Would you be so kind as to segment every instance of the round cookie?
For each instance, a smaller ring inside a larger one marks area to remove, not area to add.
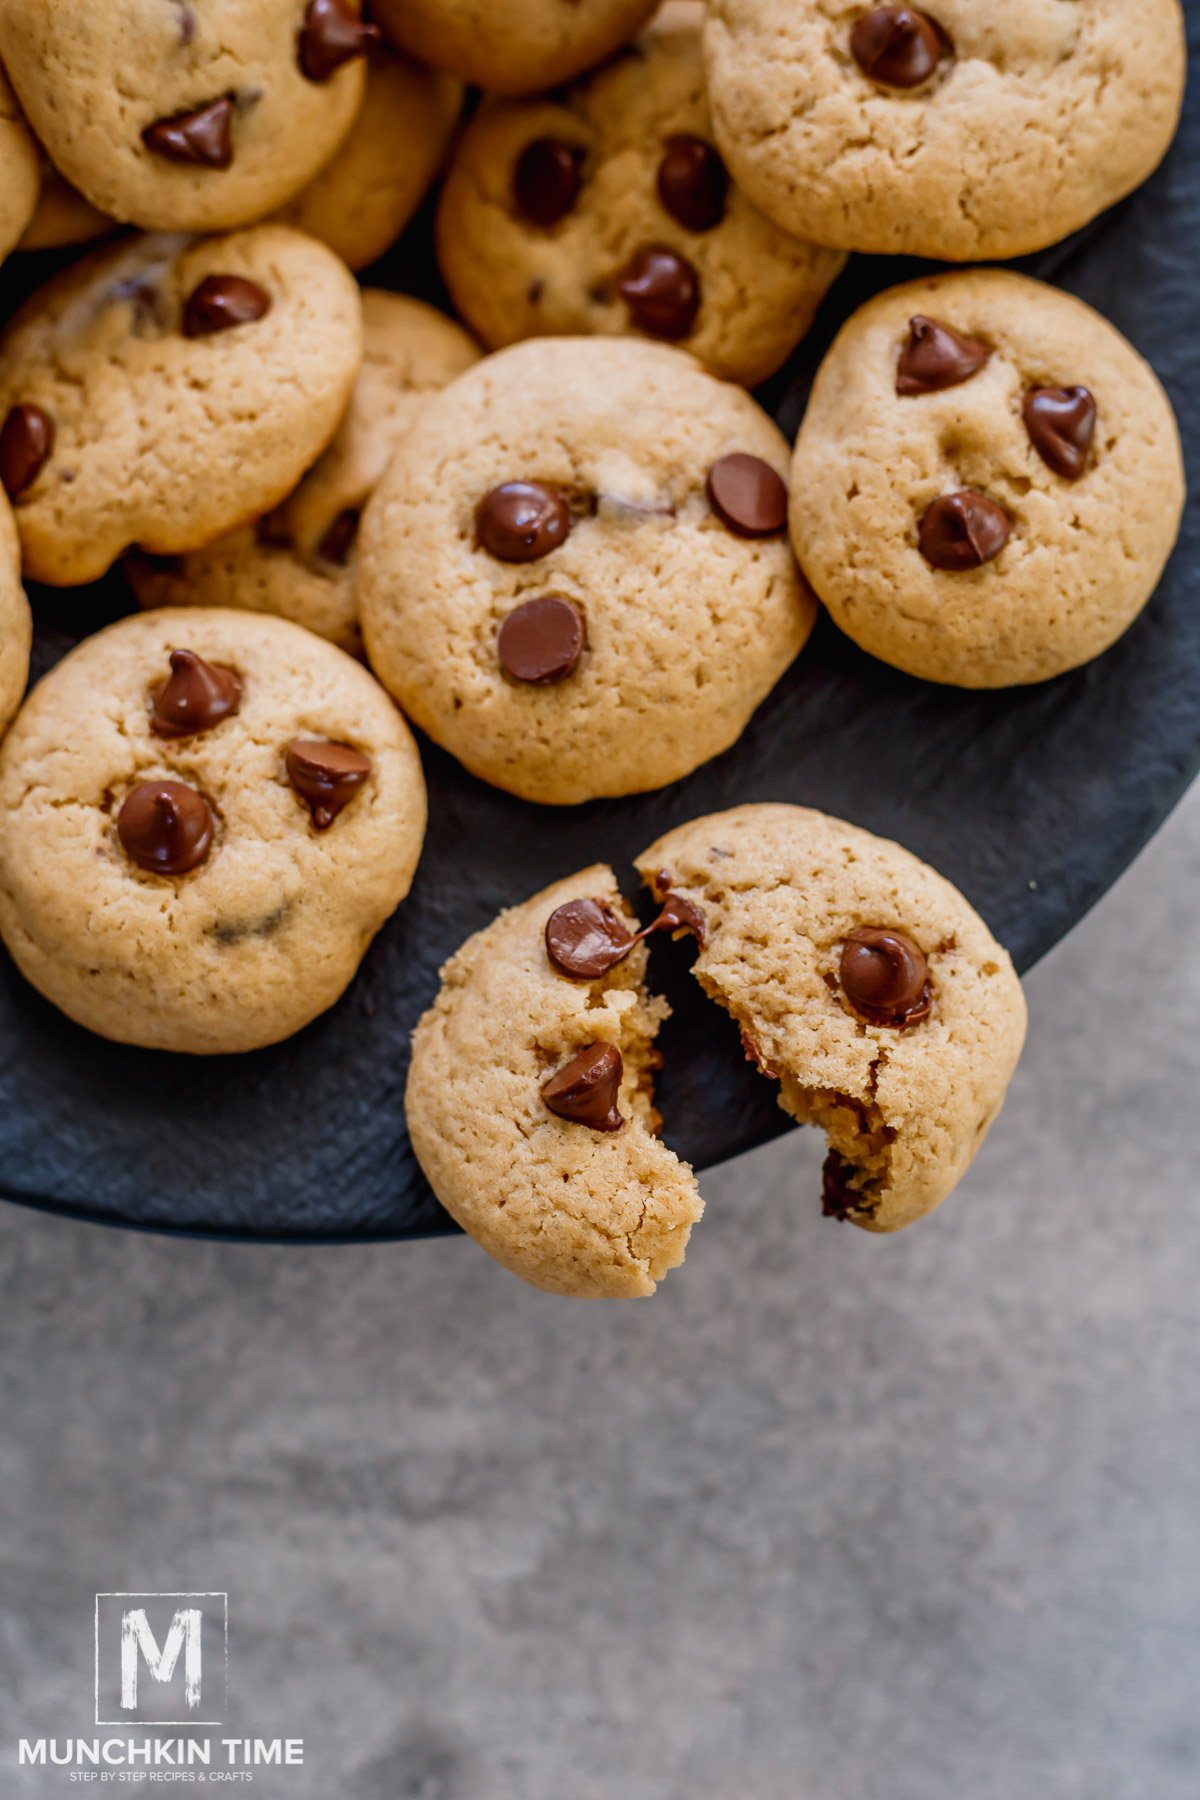
[[[1022,1046],[1027,1016],[1021,987],[1007,955],[957,889],[901,847],[818,812],[781,804],[760,804],[701,818],[668,833],[637,859],[639,871],[660,898],[669,893],[699,909],[701,947],[693,970],[702,988],[739,1023],[749,1059],[780,1086],[779,1103],[792,1118],[824,1129],[831,1145],[824,1176],[824,1211],[878,1233],[897,1230],[937,1206],[964,1175],[1002,1103]]]
[[[357,527],[362,510],[428,395],[477,361],[478,349],[465,331],[424,302],[368,288],[362,292],[365,359],[346,415],[330,446],[287,500],[257,524],[183,558],[157,560],[133,555],[125,565],[133,589],[143,606],[210,604],[281,614],[354,652],[360,647],[355,574]]]
[[[643,990],[646,951],[638,944],[608,972],[591,979],[565,975],[551,962],[546,943],[546,923],[559,907],[581,899],[601,902],[609,915],[634,929],[610,868],[599,866],[582,871],[513,908],[469,940],[443,969],[440,995],[416,1028],[406,1094],[407,1123],[414,1150],[441,1204],[495,1259],[537,1287],[563,1295],[631,1297],[651,1294],[660,1278],[682,1261],[691,1227],[703,1210],[691,1170],[659,1141],[652,1099],[655,1037],[668,1008]]]
[[[1006,0],[1003,6],[982,6],[975,0],[931,0],[927,9],[831,5],[822,0],[710,0],[704,41],[716,135],[737,180],[756,203],[786,231],[847,250],[914,254],[953,261],[1017,256],[1056,242],[1137,187],[1161,161],[1178,123],[1187,55],[1179,0],[1152,0],[1134,9],[1124,0]]]
[[[1177,534],[1185,492],[1180,445],[1170,405],[1151,370],[1114,328],[1080,301],[1041,283],[1005,271],[983,270],[931,277],[876,296],[846,322],[819,371],[795,447],[790,525],[800,564],[835,620],[861,647],[914,675],[967,687],[996,687],[1045,679],[1099,655],[1124,631],[1152,594]]]
[[[627,339],[559,338],[525,342],[486,359],[431,401],[401,446],[364,517],[359,564],[360,615],[369,660],[411,719],[481,778],[530,800],[561,804],[652,789],[676,779],[731,745],[809,636],[816,612],[783,533],[787,443],[745,391],[717,381],[681,350]]]
[[[0,0],[0,50],[34,131],[63,175],[103,214],[150,229],[213,231],[247,224],[276,209],[306,185],[334,153],[353,123],[364,93],[363,57],[378,33],[362,24],[358,0],[187,0]]]
[[[0,68],[0,260],[17,246],[35,213],[41,184],[41,167],[38,148],[24,121],[15,96],[2,68]]]
[[[21,581],[20,545],[11,509],[4,497],[0,494],[0,733],[4,730],[18,709],[28,680],[32,633],[32,615]]]
[[[131,543],[161,555],[195,550],[261,516],[285,497],[329,443],[345,411],[363,357],[359,289],[343,265],[326,247],[284,227],[266,225],[224,238],[137,237],[100,250],[62,273],[29,301],[0,339],[0,479],[15,504],[27,575],[59,586],[98,578]]]
[[[495,93],[526,94],[564,82],[602,59],[635,34],[654,9],[655,0],[511,0],[374,0],[373,12],[395,44],[421,60]]]
[[[115,229],[115,222],[95,208],[55,170],[44,156],[41,163],[40,190],[35,211],[17,246],[20,251],[38,251],[61,248],[89,242]]]
[[[364,103],[353,128],[331,161],[276,217],[325,241],[355,271],[376,260],[395,242],[414,214],[440,168],[462,107],[462,84],[387,49],[379,49],[370,59]]]
[[[700,42],[702,7],[678,0],[656,18],[633,47],[563,94],[524,102],[484,101],[457,149],[440,198],[437,257],[457,308],[491,348],[538,335],[642,333],[679,342],[721,377],[753,386],[777,369],[809,327],[818,304],[844,263],[842,254],[801,242],[776,228],[728,179],[713,141]]]
[[[108,1038],[161,1049],[199,1053],[239,1052],[286,1038],[335,1002],[350,981],[373,935],[408,891],[424,837],[425,795],[417,749],[400,716],[360,664],[285,620],[207,609],[131,616],[85,640],[36,686],[0,751],[0,932],[20,970],[40,992],[77,1022]]]

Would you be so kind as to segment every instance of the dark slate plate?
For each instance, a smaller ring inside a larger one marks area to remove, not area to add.
[[[901,841],[958,883],[1026,970],[1098,900],[1169,812],[1200,765],[1200,521],[1190,508],[1180,545],[1153,604],[1115,649],[1087,668],[1039,687],[978,695],[921,684],[860,655],[827,621],[732,752],[656,795],[565,810],[539,809],[490,790],[424,743],[431,807],[430,831],[413,894],[380,935],[343,1002],[288,1044],[236,1059],[175,1058],[104,1044],[59,1016],[0,957],[0,1194],[113,1224],[289,1240],[401,1238],[449,1228],[413,1161],[402,1106],[409,1032],[435,992],[439,963],[498,910],[581,865],[609,859],[625,877],[631,857],[667,828],[698,814],[757,799],[812,804]],[[1167,164],[1144,190],[1081,235],[1023,265],[1092,302],[1148,354],[1175,400],[1190,467],[1200,454],[1200,111],[1192,109]],[[770,1086],[743,1062],[735,1030],[686,977],[687,949],[659,942],[651,969],[677,1010],[664,1034],[660,1100],[668,1142],[702,1168],[754,1146],[787,1127]],[[868,294],[918,271],[918,264],[856,258],[831,297],[808,343],[762,396],[792,435],[816,364],[842,318]],[[118,578],[82,595],[35,594],[39,673],[85,629],[132,606]],[[425,220],[369,279],[436,296]],[[31,279],[27,258],[0,270],[0,303],[7,309]],[[1200,0],[1189,7],[1191,38],[1200,40]]]

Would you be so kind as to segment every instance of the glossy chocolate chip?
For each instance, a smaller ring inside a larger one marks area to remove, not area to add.
[[[852,1009],[871,1024],[899,1028],[911,1025],[927,1016],[933,1002],[926,957],[914,941],[901,930],[885,927],[864,927],[849,932],[842,946],[838,976],[844,994]]]
[[[476,535],[480,546],[499,560],[512,563],[524,563],[539,559],[558,547],[567,537],[571,524],[568,504],[560,492],[542,483],[515,480],[503,483],[490,490],[478,503],[475,516]]]
[[[52,453],[55,436],[54,420],[39,406],[31,403],[19,403],[10,410],[0,431],[0,482],[11,499],[17,499],[34,483]]]
[[[361,518],[360,512],[355,509],[344,509],[334,519],[322,537],[317,547],[317,554],[323,560],[340,568],[346,565],[357,537]]]
[[[632,324],[646,334],[668,340],[685,338],[694,326],[700,304],[700,284],[696,270],[682,257],[665,247],[651,245],[637,251],[618,278],[617,286],[626,303]]]
[[[1031,442],[1042,460],[1056,473],[1070,481],[1079,479],[1086,467],[1094,437],[1097,413],[1094,397],[1086,387],[1074,386],[1069,388],[1047,387],[1030,389],[1024,396],[1023,416]]]
[[[637,940],[614,909],[606,902],[590,898],[582,898],[564,903],[550,915],[545,928],[545,942],[549,960],[560,973],[576,979],[595,979],[608,972],[627,956]]]
[[[768,536],[783,530],[787,520],[788,491],[780,475],[762,459],[746,453],[731,453],[719,459],[710,468],[706,485],[709,502],[721,521],[737,535],[752,538]]]
[[[372,764],[368,757],[348,744],[323,740],[296,739],[289,744],[285,752],[285,768],[291,785],[309,807],[314,826],[319,830],[325,830],[347,806],[371,774]]]
[[[241,680],[232,669],[207,662],[191,650],[178,648],[169,655],[171,674],[156,690],[152,703],[151,726],[156,735],[168,738],[181,738],[209,730],[238,711],[242,689]]]
[[[702,948],[706,940],[707,924],[704,914],[698,905],[683,895],[669,892],[664,899],[660,913],[642,935],[657,931],[673,934],[685,931],[693,934]]]
[[[714,228],[724,218],[729,178],[726,167],[718,151],[703,139],[692,135],[678,134],[667,139],[657,174],[657,189],[662,205],[669,214],[688,230],[699,233]]]
[[[547,1108],[561,1118],[605,1133],[619,1131],[625,1122],[616,1106],[623,1074],[623,1062],[619,1051],[611,1044],[594,1044],[580,1052],[542,1085],[541,1094]]]
[[[185,337],[198,338],[217,334],[260,319],[268,313],[272,304],[270,295],[259,284],[238,275],[215,274],[203,278],[187,299],[183,308],[182,327]]]
[[[381,33],[377,26],[364,22],[359,13],[345,0],[311,0],[306,10],[298,45],[298,59],[303,74],[313,83],[323,83],[348,61],[364,56],[380,41]]]
[[[961,334],[948,325],[923,315],[916,315],[909,321],[909,336],[898,359],[895,389],[899,396],[923,395],[947,389],[965,382],[985,364],[990,354],[988,347],[977,340]]]
[[[230,96],[223,96],[204,107],[155,121],[142,132],[143,142],[150,151],[171,161],[221,170],[229,168],[233,161],[232,120],[234,107]]]
[[[557,138],[545,137],[534,140],[521,152],[513,172],[513,199],[520,213],[534,225],[547,229],[569,214],[575,206],[582,184],[582,166],[584,153],[581,147]]]
[[[864,73],[879,84],[899,89],[910,89],[922,84],[934,73],[948,44],[943,32],[928,14],[911,7],[882,6],[873,9],[857,22],[851,32],[850,45],[853,56]]]
[[[1012,521],[1002,507],[988,496],[973,490],[963,490],[936,499],[923,516],[919,531],[919,547],[922,555],[931,566],[947,572],[965,572],[977,569],[999,555],[1011,535]]]
[[[504,618],[498,634],[497,649],[502,668],[516,681],[536,685],[552,685],[568,677],[576,666],[584,644],[583,618],[572,602],[562,595],[548,593],[525,602]]]
[[[129,792],[118,813],[117,830],[122,847],[133,862],[149,872],[168,875],[184,874],[203,863],[212,847],[213,817],[207,802],[194,788],[175,780],[153,780],[140,783]]]

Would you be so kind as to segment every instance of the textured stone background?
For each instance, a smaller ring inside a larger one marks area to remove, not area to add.
[[[1200,1236],[1195,1147],[1200,1068],[1200,792],[1100,908],[1031,978],[1032,1042],[1004,1116],[959,1198],[903,1238],[881,1242],[817,1218],[818,1141],[795,1136],[707,1178],[708,1214],[683,1269],[650,1304],[582,1305],[527,1292],[462,1240],[391,1249],[286,1250],[161,1243],[3,1209],[0,1215],[0,1789],[7,1798],[62,1792],[66,1776],[15,1771],[16,1735],[86,1733],[91,1714],[91,1606],[96,1589],[231,1590],[231,1733],[306,1735],[308,1767],[254,1783],[270,1800],[1076,1800],[1194,1800],[1200,1788],[1200,1359],[1196,1321]]]

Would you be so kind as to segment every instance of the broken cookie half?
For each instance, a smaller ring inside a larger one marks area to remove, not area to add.
[[[956,888],[898,845],[817,812],[784,804],[759,804],[701,818],[666,834],[638,859],[639,871],[658,899],[687,904],[703,923],[695,974],[704,989],[738,1022],[750,1060],[779,1084],[779,1103],[795,1120],[824,1129],[830,1146],[823,1177],[824,1212],[880,1233],[900,1229],[936,1206],[962,1178],[1001,1106],[1022,1046],[1027,1016],[1021,986],[1006,953]]]

